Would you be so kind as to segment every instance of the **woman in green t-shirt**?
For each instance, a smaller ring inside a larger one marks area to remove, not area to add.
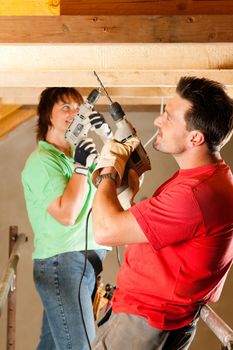
[[[82,140],[74,150],[63,135],[79,110],[79,106],[83,103],[83,98],[75,88],[47,88],[41,94],[38,109],[37,136],[38,145],[28,158],[22,173],[22,180],[29,219],[34,233],[34,281],[44,307],[44,311],[40,341],[37,350],[89,349],[90,343],[95,335],[95,329],[92,305],[92,295],[95,285],[96,275],[92,264],[84,259],[87,245],[89,254],[93,255],[98,265],[105,256],[107,247],[99,246],[94,239],[92,225],[92,221],[88,220],[88,234],[86,238],[86,228],[95,191],[91,181],[91,174],[97,154],[95,145],[91,139]],[[89,116],[94,128],[99,129],[101,125],[106,124],[105,120],[101,114],[95,113],[93,119]],[[108,130],[111,134],[111,129],[107,126]]]

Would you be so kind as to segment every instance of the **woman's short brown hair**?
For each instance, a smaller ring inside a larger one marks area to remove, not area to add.
[[[54,104],[58,102],[58,101],[62,101],[66,102],[65,100],[66,98],[70,99],[71,98],[79,104],[79,105],[83,103],[83,98],[76,88],[70,87],[53,87],[44,89],[40,96],[40,100],[37,109],[38,119],[37,124],[36,135],[37,141],[41,140],[45,140],[48,130],[49,126],[51,126],[51,114]]]

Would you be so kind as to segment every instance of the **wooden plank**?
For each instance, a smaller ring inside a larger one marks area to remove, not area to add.
[[[0,5],[0,16],[51,16],[60,15],[60,1],[56,0],[12,0],[14,1],[8,0],[1,0]]]
[[[233,43],[211,43],[205,44],[201,43],[189,44],[191,43],[182,44],[184,43],[144,44],[141,43],[137,44],[116,44],[112,45],[106,44],[94,44],[90,45],[76,44],[17,44],[12,45],[4,44],[0,45],[0,72],[8,71],[13,73],[20,71],[34,71],[35,75],[33,80],[37,80],[37,72],[59,70],[69,72],[73,70],[78,71],[90,71],[94,79],[93,82],[97,82],[93,72],[93,66],[97,73],[101,70],[111,71],[118,70],[151,70],[155,69],[162,70],[211,69],[223,69],[232,68],[233,48]],[[24,95],[30,94],[30,90],[25,90]]]
[[[181,76],[193,76],[204,77],[218,81],[229,87],[233,87],[233,69],[217,69],[195,70],[155,70],[120,70],[116,69],[111,71],[99,70],[98,73],[106,87],[156,87],[175,87]],[[84,70],[80,71],[76,69],[62,69],[57,70],[37,71],[35,76],[35,71],[0,71],[0,87],[22,87],[61,86],[76,86],[80,88],[88,86],[93,87],[98,86],[91,70]]]
[[[31,118],[36,115],[36,110],[33,108],[23,108],[23,107],[8,115],[4,118],[0,120],[0,137],[4,136],[5,135],[27,120]]]
[[[84,0],[80,1],[74,0],[61,0],[60,11],[61,15],[135,15],[169,15],[167,16],[176,15],[208,15],[233,14],[233,0],[103,0]]]
[[[150,106],[157,105],[161,104],[162,99],[168,99],[175,95],[175,87],[141,87],[126,87],[122,86],[117,88],[113,87],[107,88],[108,92],[111,97],[113,101],[117,101],[126,106]],[[45,88],[0,88],[0,93],[2,105],[0,109],[0,114],[2,108],[9,107],[3,104],[15,103],[13,102],[17,101],[22,104],[36,107],[38,103],[38,98],[41,92]],[[102,90],[101,96],[97,102],[98,108],[105,106],[108,108],[109,102]],[[92,89],[92,87],[85,87],[79,89],[85,100]],[[227,88],[228,94],[233,98],[233,86]],[[25,90],[30,90],[32,94],[24,94]]]
[[[198,43],[233,42],[233,15],[194,15],[192,16],[91,16],[62,16],[58,17],[40,16],[35,17],[31,16],[0,16],[0,43],[105,43]]]
[[[163,96],[173,96],[176,90],[172,87],[142,87],[126,87],[111,87],[106,89],[113,100],[118,100],[124,98],[126,104],[134,105],[147,100],[149,104],[155,99],[159,99]],[[0,95],[1,101],[3,105],[2,108],[6,108],[9,106],[3,104],[11,104],[16,101],[24,105],[38,105],[39,96],[41,92],[44,88],[28,88],[12,87],[8,88],[0,87]],[[85,100],[93,88],[94,87],[83,87],[78,89],[84,98]],[[109,102],[105,95],[103,90],[97,104],[109,104]],[[0,116],[1,114],[1,106],[0,108]],[[98,87],[98,84],[95,86]]]

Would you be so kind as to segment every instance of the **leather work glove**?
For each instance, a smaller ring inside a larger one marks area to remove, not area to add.
[[[91,138],[88,138],[81,140],[78,144],[75,150],[74,159],[75,163],[81,164],[77,166],[74,170],[77,174],[87,175],[88,171],[90,167],[95,161],[98,155],[95,144]]]
[[[136,149],[140,142],[137,136],[133,136],[124,143],[121,143],[115,140],[108,140],[104,145],[102,149],[95,169],[92,175],[92,181],[95,186],[96,179],[99,175],[101,169],[105,167],[114,167],[117,173],[116,183],[118,188],[121,183],[124,173],[126,164],[131,155],[132,152]]]
[[[129,209],[134,203],[133,201],[135,196],[139,190],[140,187],[143,180],[141,175],[140,179],[137,173],[134,169],[129,169],[127,176],[128,179],[128,183],[126,187],[122,186],[122,191],[120,186],[117,192],[118,194],[118,199],[120,203],[124,210]]]
[[[94,128],[94,131],[103,138],[103,140],[111,139],[112,137],[112,132],[111,128],[107,123],[105,119],[102,114],[99,113],[95,111],[87,117],[89,118],[91,124]]]

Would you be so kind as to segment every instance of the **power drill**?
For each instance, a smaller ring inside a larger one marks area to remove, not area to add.
[[[113,138],[122,143],[136,134],[136,130],[129,122],[125,117],[125,114],[121,106],[118,102],[113,102],[108,93],[102,82],[95,71],[94,72],[95,76],[103,89],[107,97],[110,102],[110,113],[113,119],[116,123],[117,129]],[[149,158],[144,148],[140,142],[139,146],[132,153],[130,158],[127,164],[126,170],[130,168],[134,169],[138,174],[139,178],[146,170],[151,170],[151,166]]]
[[[92,130],[99,134],[104,143],[108,139],[112,138],[112,134],[110,129],[107,123],[104,123],[100,128],[96,129],[91,125],[89,117],[94,111],[93,107],[99,98],[100,93],[97,89],[93,89],[88,96],[86,102],[80,105],[78,113],[70,124],[66,131],[64,135],[65,139],[75,148],[80,141],[85,137],[86,137],[89,131]]]

